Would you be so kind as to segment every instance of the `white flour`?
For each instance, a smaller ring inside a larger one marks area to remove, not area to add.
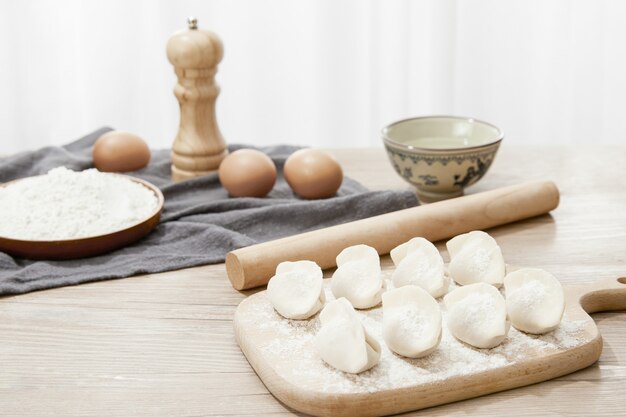
[[[0,187],[0,236],[16,239],[31,240],[62,240],[101,235],[124,229],[149,217],[157,207],[158,202],[154,193],[142,185],[117,175],[102,173],[94,169],[78,172],[72,171],[64,167],[51,169],[46,175],[24,179],[5,187]]]
[[[436,332],[434,322],[433,320],[429,320],[428,317],[413,304],[392,309],[386,314],[385,319],[390,318],[393,322],[397,323],[396,331],[400,340],[407,339],[412,337],[416,339],[422,339],[426,335],[432,334]]]
[[[538,305],[540,305],[545,299],[547,295],[547,291],[543,283],[537,280],[533,280],[521,286],[517,290],[513,291],[508,295],[507,299],[512,301],[519,306],[525,311],[529,312]]]
[[[442,338],[439,347],[427,357],[416,359],[403,358],[391,352],[386,345],[382,336],[382,310],[381,306],[367,310],[357,310],[363,324],[381,345],[381,361],[373,368],[357,375],[341,372],[325,364],[317,355],[312,342],[320,326],[318,315],[308,320],[286,320],[275,312],[269,302],[255,303],[256,308],[248,313],[240,324],[244,328],[252,328],[264,336],[257,339],[267,341],[256,346],[275,366],[281,376],[295,385],[330,393],[346,393],[373,392],[388,389],[394,389],[443,380],[451,377],[474,374],[489,369],[497,368],[533,357],[574,347],[585,341],[583,330],[588,323],[584,320],[571,320],[566,315],[557,330],[541,336],[528,335],[511,327],[507,337],[502,344],[492,349],[475,349],[459,341],[450,334],[446,324],[447,312],[443,303],[439,298],[443,318]],[[328,302],[335,298],[327,288],[326,295]],[[451,285],[450,291],[456,286]],[[258,297],[265,297],[264,293]]]
[[[498,322],[496,300],[493,299],[490,294],[478,293],[471,293],[452,306],[450,313],[456,319],[460,321],[460,327],[476,328],[479,327],[490,326]]]

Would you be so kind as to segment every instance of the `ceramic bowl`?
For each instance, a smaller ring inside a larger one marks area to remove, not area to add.
[[[447,116],[430,116],[413,118],[399,121],[389,125],[382,130],[383,141],[390,161],[396,172],[405,180],[416,187],[418,196],[422,201],[434,201],[461,196],[464,192],[464,188],[473,184],[483,177],[493,162],[503,137],[502,131],[489,123],[470,118]]]

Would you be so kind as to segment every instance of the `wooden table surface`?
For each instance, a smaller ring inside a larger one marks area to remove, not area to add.
[[[222,264],[57,289],[0,299],[0,415],[123,416],[283,415],[294,413],[270,395],[235,344],[231,319],[238,303],[251,293],[232,290]],[[507,263],[547,268],[564,283],[588,282],[603,278],[626,276],[626,146],[600,147],[507,147],[505,142],[489,174],[470,193],[532,179],[555,179],[562,193],[561,206],[550,215],[490,230],[501,245]],[[605,342],[600,362],[584,370],[544,383],[424,410],[415,415],[498,415],[517,416],[546,415],[626,415],[626,314],[615,312],[594,315]],[[347,174],[374,189],[408,188],[392,171],[382,149],[335,151]]]

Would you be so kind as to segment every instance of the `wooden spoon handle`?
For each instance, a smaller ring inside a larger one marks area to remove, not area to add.
[[[616,278],[600,280],[592,284],[581,286],[579,290],[579,301],[582,308],[589,314],[596,312],[605,311],[626,310],[626,277]]]

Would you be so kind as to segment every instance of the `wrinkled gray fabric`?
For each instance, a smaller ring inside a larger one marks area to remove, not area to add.
[[[336,197],[324,200],[309,201],[296,198],[282,176],[282,166],[287,156],[297,148],[289,146],[275,146],[261,149],[275,161],[279,171],[279,177],[273,191],[265,198],[229,198],[215,174],[176,183],[170,181],[170,156],[167,150],[154,151],[149,166],[131,174],[159,186],[165,197],[165,205],[160,223],[153,232],[137,243],[104,255],[77,260],[61,261],[34,261],[14,258],[0,251],[0,295],[17,294],[37,290],[146,273],[155,273],[206,264],[222,262],[228,251],[261,242],[405,208],[416,205],[417,201],[413,193],[395,191],[371,192],[347,177]],[[64,147],[49,147],[0,159],[0,182],[46,173],[49,169],[63,165],[74,170],[81,170],[92,167],[91,148],[96,139],[110,128],[102,128]],[[241,146],[232,145],[231,151]]]

